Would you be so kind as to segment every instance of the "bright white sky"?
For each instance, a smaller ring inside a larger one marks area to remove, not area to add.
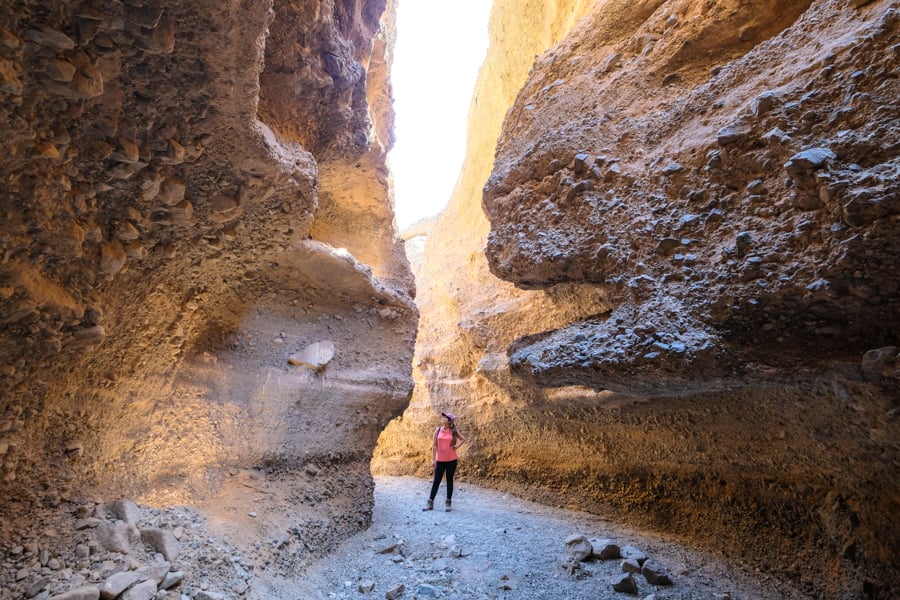
[[[478,71],[485,57],[488,43],[487,24],[491,0],[399,0],[397,11],[397,38],[392,74],[394,101],[396,143],[389,156],[395,187],[395,209],[398,226],[401,230],[423,218],[437,214],[446,204],[455,184],[464,158],[467,114]]]

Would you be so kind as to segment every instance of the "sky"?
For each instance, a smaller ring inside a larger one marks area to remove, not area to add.
[[[467,115],[475,82],[488,45],[487,24],[491,0],[457,0],[450,2],[435,0],[399,0],[397,11],[397,38],[391,78],[393,86],[396,142],[388,157],[394,179],[396,220],[401,230],[423,218],[438,214],[449,199],[464,159]]]

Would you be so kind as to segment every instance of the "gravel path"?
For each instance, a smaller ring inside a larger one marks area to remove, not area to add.
[[[430,482],[412,477],[376,477],[375,506],[371,528],[347,541],[333,557],[309,572],[302,582],[282,582],[292,589],[270,589],[273,596],[284,598],[324,599],[401,598],[494,599],[626,599],[631,598],[737,600],[798,600],[806,597],[783,587],[759,572],[750,574],[712,557],[580,512],[546,507],[501,493],[462,483],[457,484],[452,512],[443,511],[443,484],[433,512],[422,512]],[[562,565],[566,539],[573,534],[612,539],[620,546],[633,545],[666,569],[673,579],[673,586],[653,586],[641,575],[634,576],[638,589],[637,595],[613,591],[611,579],[622,574],[621,559],[595,560],[579,563],[580,567],[570,574]],[[403,586],[401,594],[391,595]]]

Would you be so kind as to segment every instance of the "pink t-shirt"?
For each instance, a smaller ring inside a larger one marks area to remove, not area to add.
[[[451,446],[453,439],[453,432],[448,429],[438,428],[437,435],[437,445],[436,460],[442,462],[447,462],[457,460],[458,457],[455,451]]]

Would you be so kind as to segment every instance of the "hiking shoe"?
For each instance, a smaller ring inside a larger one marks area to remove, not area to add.
[[[425,507],[421,510],[425,511],[429,511],[433,510],[434,506],[433,505],[433,500],[428,500],[426,507]]]
[[[445,501],[445,511],[449,512],[450,510],[451,512],[451,499],[450,501],[449,499]]]

